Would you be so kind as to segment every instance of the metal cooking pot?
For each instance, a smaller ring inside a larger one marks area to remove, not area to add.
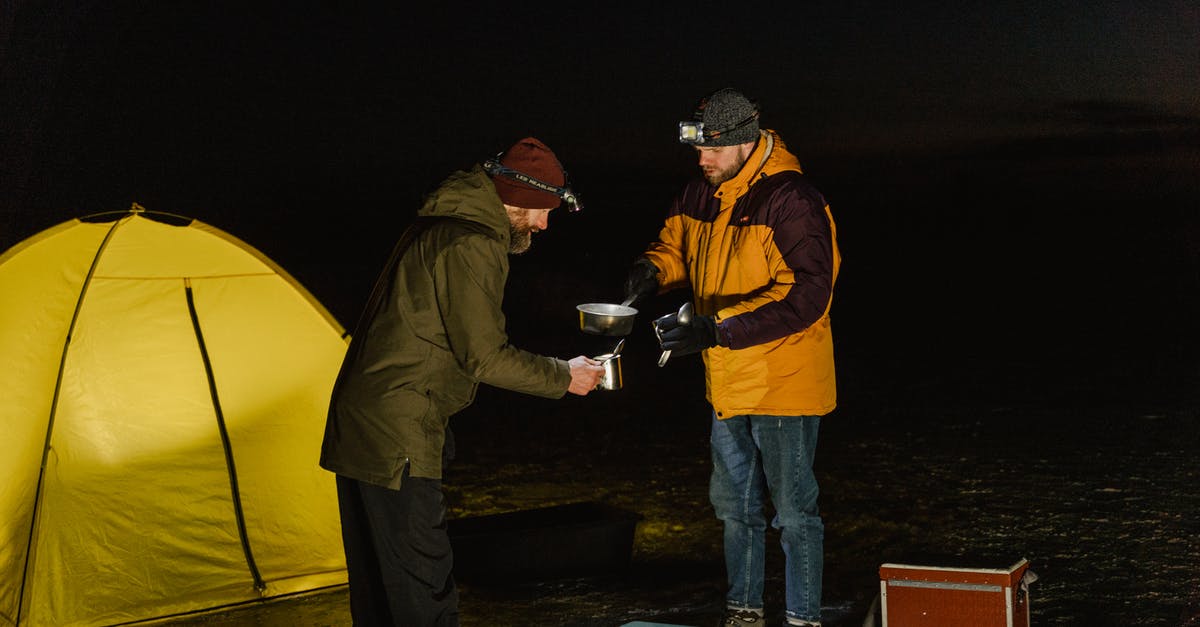
[[[629,304],[587,303],[576,306],[579,313],[580,327],[583,332],[596,335],[617,336],[627,336],[632,330],[638,310],[627,305]]]

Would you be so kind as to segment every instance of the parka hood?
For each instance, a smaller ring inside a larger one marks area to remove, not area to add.
[[[441,217],[449,217],[479,223],[494,231],[507,244],[510,237],[510,224],[508,216],[492,181],[481,166],[477,164],[468,171],[457,171],[446,178],[435,192],[428,195],[418,212],[418,216]]]
[[[739,197],[760,178],[786,171],[802,172],[797,156],[789,152],[781,137],[774,130],[764,129],[760,131],[760,138],[741,170],[731,179],[721,184],[716,195],[734,198]]]

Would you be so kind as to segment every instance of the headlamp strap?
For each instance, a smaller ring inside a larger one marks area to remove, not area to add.
[[[517,170],[501,165],[500,158],[504,154],[500,152],[497,156],[484,162],[482,166],[487,173],[492,176],[503,176],[513,179],[537,189],[556,195],[569,205],[570,211],[577,211],[581,208],[577,197],[568,186],[556,186],[542,181]],[[567,175],[564,170],[564,177]]]
[[[734,131],[747,125],[759,118],[759,111],[755,110],[750,116],[728,127],[711,131],[707,130],[702,131],[704,137],[708,139],[715,139],[721,136],[722,134]]]

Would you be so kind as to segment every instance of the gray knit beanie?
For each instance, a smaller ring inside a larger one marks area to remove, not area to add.
[[[759,138],[758,107],[741,93],[731,88],[723,88],[699,100],[692,120],[703,122],[704,146],[731,146],[755,141]]]

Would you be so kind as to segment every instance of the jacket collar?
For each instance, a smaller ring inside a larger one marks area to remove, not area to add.
[[[714,195],[718,197],[735,199],[745,194],[754,183],[761,178],[783,171],[801,171],[798,159],[788,151],[783,141],[775,131],[764,128],[756,145],[743,166],[735,176],[718,187]]]

